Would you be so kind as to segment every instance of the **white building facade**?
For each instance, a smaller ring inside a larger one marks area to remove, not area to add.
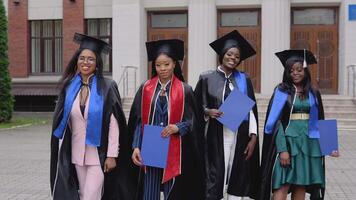
[[[356,64],[356,21],[349,20],[349,5],[356,4],[356,0],[188,0],[184,1],[178,0],[114,0],[112,8],[113,18],[113,61],[114,65],[113,72],[113,78],[117,80],[123,70],[120,66],[133,65],[138,67],[138,84],[147,79],[148,75],[148,64],[146,60],[145,41],[150,40],[149,36],[152,29],[148,24],[153,25],[147,20],[153,20],[152,15],[157,14],[167,15],[181,12],[187,14],[187,33],[188,53],[187,75],[188,83],[194,87],[201,72],[217,67],[216,55],[208,45],[211,41],[215,40],[220,33],[224,32],[221,23],[226,23],[229,29],[243,29],[244,24],[253,25],[253,15],[249,18],[248,13],[257,12],[260,39],[258,45],[254,44],[260,54],[256,75],[258,91],[263,94],[271,94],[275,85],[281,81],[283,70],[282,66],[274,53],[288,48],[307,48],[312,50],[324,67],[336,69],[320,71],[312,69],[312,73],[316,73],[315,77],[320,81],[324,81],[325,93],[346,95],[348,91],[348,73],[347,66]],[[306,34],[303,29],[308,33],[309,37],[296,39],[291,35]],[[297,41],[306,40],[307,45],[300,44],[292,45]],[[319,31],[317,36],[310,36],[314,32]],[[331,34],[333,38],[321,36]],[[325,25],[326,30],[323,34],[323,25]],[[328,56],[333,57],[331,62]],[[330,52],[335,55],[330,56]]]
[[[7,5],[9,20],[9,44],[10,70],[13,80],[14,96],[28,95],[23,99],[28,100],[27,96],[36,95],[36,90],[31,94],[25,93],[31,82],[37,83],[36,88],[41,89],[41,85],[56,83],[77,46],[71,42],[74,32],[84,32],[108,41],[112,46],[112,53],[104,59],[106,75],[111,77],[119,83],[122,96],[133,96],[138,86],[150,77],[150,67],[146,56],[145,42],[151,40],[177,38],[185,41],[185,58],[182,65],[185,78],[194,89],[200,73],[217,67],[217,56],[208,44],[226,33],[236,29],[246,37],[256,50],[257,54],[240,65],[239,69],[248,73],[252,80],[256,93],[271,94],[274,88],[282,79],[283,67],[273,53],[292,48],[305,48],[311,50],[318,59],[318,65],[310,67],[314,83],[325,94],[349,95],[351,73],[348,66],[356,64],[356,0],[99,0],[30,0],[26,1],[8,0]],[[53,29],[55,33],[48,37],[43,36],[50,32],[42,30]],[[25,48],[19,50],[22,44],[18,37],[22,37],[26,44]],[[48,86],[48,94],[44,91],[41,95],[55,95]],[[10,25],[23,28],[11,29]],[[45,41],[49,39],[54,42],[50,44]],[[53,49],[50,55],[46,49]],[[27,55],[19,60],[19,55]]]

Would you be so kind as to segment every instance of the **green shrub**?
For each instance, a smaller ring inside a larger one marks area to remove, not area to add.
[[[8,49],[7,43],[8,45],[7,30],[7,20],[3,0],[0,0],[0,123],[5,121],[9,121],[11,119],[12,115],[14,100],[12,95],[11,94],[11,79],[9,74],[8,65],[8,57],[7,53]]]

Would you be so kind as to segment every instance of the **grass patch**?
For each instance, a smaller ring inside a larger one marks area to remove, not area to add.
[[[0,123],[0,130],[3,129],[16,128],[14,127],[29,126],[39,124],[45,124],[49,122],[49,119],[42,119],[19,117],[14,117],[8,122],[6,122]]]

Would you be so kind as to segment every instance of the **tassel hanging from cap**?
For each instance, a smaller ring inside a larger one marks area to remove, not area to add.
[[[304,57],[303,64],[303,68],[307,68],[306,55],[306,49],[304,49]]]

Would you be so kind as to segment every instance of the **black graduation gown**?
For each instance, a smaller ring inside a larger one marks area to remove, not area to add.
[[[204,149],[203,131],[200,130],[197,115],[197,108],[192,89],[189,85],[183,83],[184,85],[185,103],[183,117],[183,121],[189,122],[192,126],[189,131],[189,132],[182,136],[182,172],[180,176],[175,177],[175,182],[168,198],[168,200],[203,200],[204,198],[205,179],[204,168],[204,158],[202,149]],[[138,123],[141,122],[141,105],[143,85],[142,84],[135,96],[133,104],[130,112],[129,123],[129,133],[131,141]],[[137,173],[135,177],[137,181],[137,190],[135,200],[142,200],[143,196],[143,179],[144,171],[138,167],[134,167]],[[158,95],[158,90],[156,89],[153,99]],[[154,102],[150,105],[153,107]]]
[[[131,160],[129,142],[128,144],[126,119],[122,110],[120,95],[116,84],[113,80],[105,79],[103,81],[102,91],[104,98],[104,107],[102,127],[101,145],[98,149],[99,158],[102,169],[103,168],[106,157],[108,145],[108,138],[110,118],[112,113],[118,122],[120,134],[119,145],[119,154],[116,160],[117,166],[114,170],[108,173],[104,173],[104,191],[102,199],[105,200],[124,200],[133,199],[133,183],[130,176],[130,172],[126,169],[131,169],[130,164],[132,164]],[[79,200],[78,191],[79,187],[75,168],[71,161],[71,131],[67,124],[63,138],[62,144],[59,150],[59,139],[52,134],[51,139],[51,146],[50,179],[51,190],[54,200]],[[52,133],[54,131],[62,119],[64,106],[65,92],[60,94],[54,113],[52,129]]]
[[[252,198],[256,197],[259,184],[259,144],[258,137],[252,157],[246,162],[244,151],[250,139],[249,136],[249,121],[244,121],[240,126],[238,130],[238,135],[230,177],[228,184],[228,194],[239,196],[248,196]],[[224,161],[223,132],[223,125],[215,119],[210,118],[207,124],[205,149],[206,157],[206,171],[207,175],[206,198],[208,200],[219,200],[223,198],[224,177],[225,165]],[[222,99],[225,82],[225,75],[221,72],[217,70],[213,70],[201,74],[194,93],[195,93],[198,104],[202,106],[201,110],[207,108],[211,109],[213,108],[218,109],[222,103]],[[256,101],[252,84],[250,79],[246,76],[247,94],[252,100]],[[258,124],[258,119],[257,106],[256,105],[252,108]],[[231,80],[235,86],[236,90],[237,89],[235,80]],[[203,118],[203,114],[201,114],[201,118]]]
[[[261,171],[261,183],[259,196],[258,200],[267,200],[271,198],[272,189],[271,188],[271,179],[273,171],[273,167],[276,160],[276,154],[275,137],[277,136],[278,128],[282,122],[283,127],[285,130],[289,123],[289,119],[295,96],[295,91],[293,90],[287,91],[281,84],[277,87],[282,91],[288,93],[288,98],[286,103],[282,110],[279,118],[276,122],[272,134],[264,134],[262,154]],[[324,199],[325,188],[315,185],[316,186],[309,186],[306,188],[307,192],[311,194],[310,200],[319,200]],[[324,119],[324,113],[322,101],[320,93],[318,90],[312,90],[312,91],[316,98],[318,110],[318,114],[319,120]],[[275,93],[274,91],[269,102],[266,115],[266,123],[269,115]],[[325,171],[325,162],[323,158],[324,169]]]

